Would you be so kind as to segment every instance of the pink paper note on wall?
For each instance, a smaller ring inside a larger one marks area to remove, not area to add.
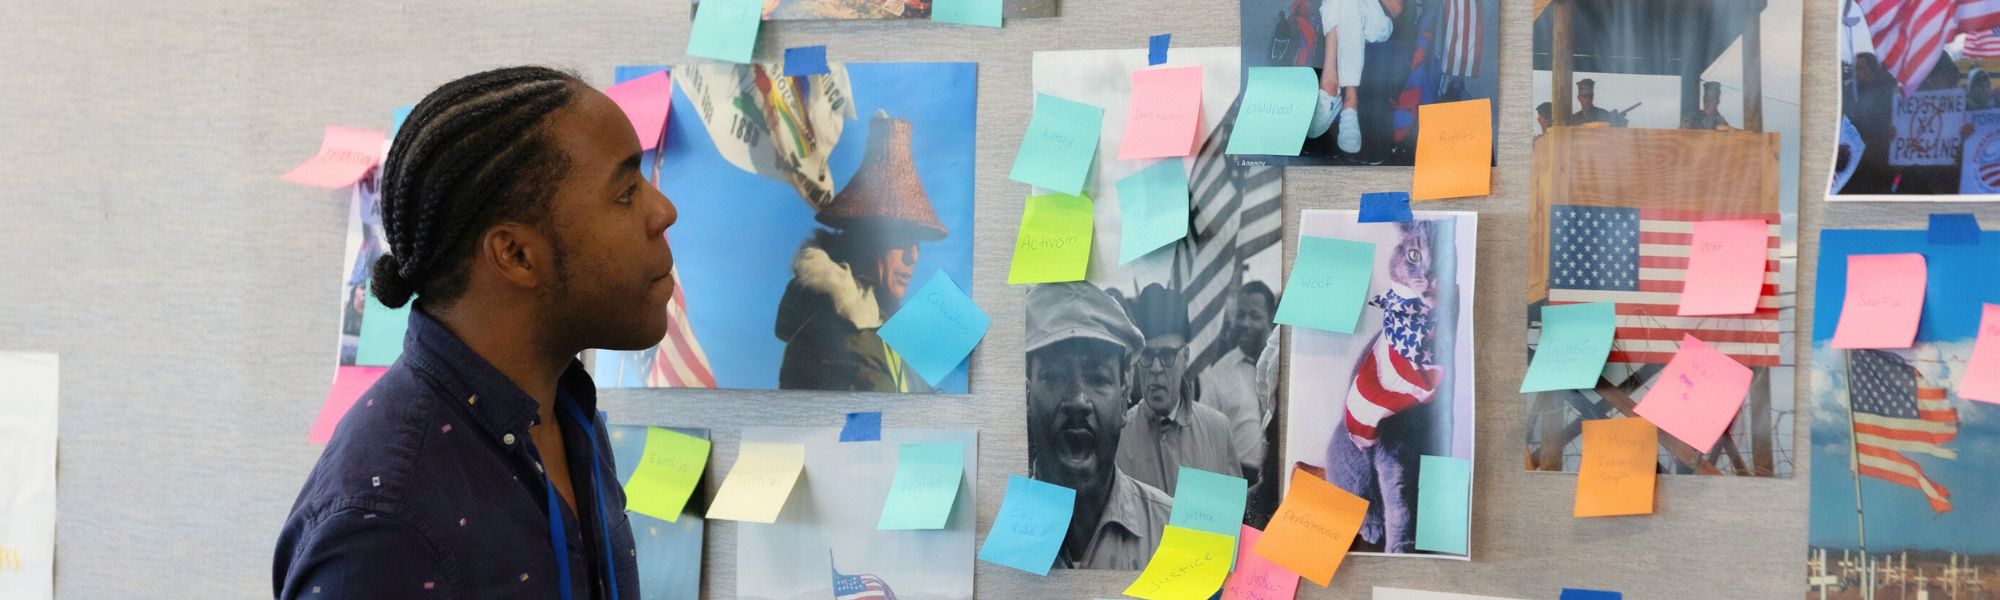
[[[281,180],[297,184],[330,189],[344,188],[358,180],[380,161],[387,139],[385,132],[329,125],[325,127],[322,145],[314,156],[280,176]]]
[[[1251,551],[1263,532],[1247,525],[1242,525],[1239,536],[1236,569],[1228,576],[1222,591],[1222,600],[1292,600],[1296,595],[1299,577]]]
[[[1132,73],[1132,92],[1118,158],[1124,160],[1188,156],[1193,153],[1198,136],[1202,107],[1202,68],[1198,66],[1145,69]]]
[[[1747,394],[1753,375],[1752,370],[1691,335],[1684,334],[1679,352],[1671,359],[1635,410],[1638,414],[1680,440],[1705,453],[1711,450],[1719,438],[1736,416]]]
[[[1696,221],[1692,225],[1690,255],[1678,312],[1680,316],[1741,315],[1754,313],[1763,287],[1771,238],[1768,234],[1769,225],[1763,220]]]
[[[1960,397],[1984,402],[2000,404],[2000,304],[1983,304],[1982,317],[1973,349],[1965,369],[1965,373],[1956,390]]]
[[[1922,311],[1927,280],[1926,261],[1922,254],[1848,255],[1845,297],[1842,310],[1831,344],[1836,349],[1887,349],[1908,348],[1913,344]]]
[[[639,138],[642,150],[654,150],[660,142],[671,109],[672,89],[669,73],[662,71],[606,88],[603,92],[620,107],[631,122]]]
[[[319,413],[309,432],[309,443],[324,444],[329,440],[337,425],[362,395],[387,372],[387,367],[340,366],[337,370],[336,377]]]

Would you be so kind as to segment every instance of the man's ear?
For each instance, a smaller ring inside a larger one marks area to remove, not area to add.
[[[489,266],[501,281],[523,289],[532,289],[538,286],[541,271],[552,268],[546,236],[536,228],[514,222],[504,222],[487,229],[482,235],[476,251],[478,262]]]

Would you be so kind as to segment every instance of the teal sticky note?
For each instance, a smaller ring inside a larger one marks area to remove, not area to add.
[[[370,291],[366,296],[356,354],[356,366],[389,366],[400,356],[409,319],[409,310],[414,302],[397,309],[385,307]]]
[[[1419,467],[1418,502],[1415,547],[1420,550],[1463,555],[1468,551],[1468,519],[1471,484],[1471,464],[1468,459],[1428,455],[1421,455]]]
[[[1016,475],[1010,475],[1001,507],[977,555],[980,560],[1044,576],[1050,570],[1071,522],[1076,492],[1069,488]]]
[[[1183,466],[1179,467],[1169,525],[1237,537],[1241,530],[1247,502],[1247,479]]]
[[[943,529],[950,517],[963,473],[964,445],[960,443],[904,444],[899,447],[897,467],[878,524],[878,530]]]
[[[931,17],[933,21],[998,28],[1002,26],[1002,0],[933,0]]]
[[[1274,320],[1279,323],[1351,335],[1356,328],[1373,272],[1375,249],[1374,243],[1302,235],[1296,257]]]
[[[1542,326],[1536,348],[1520,389],[1521,393],[1571,389],[1589,389],[1594,388],[1607,360],[1615,332],[1615,304],[1607,302],[1544,306],[1541,310]]]
[[[1104,112],[1102,108],[1046,94],[1037,94],[1034,111],[1008,178],[1016,181],[1070,195],[1081,194],[1097,149]]]
[[[967,358],[989,327],[991,320],[965,293],[948,274],[939,270],[916,293],[905,300],[900,308],[878,331],[878,335],[928,382],[934,387]]]
[[[1317,100],[1318,78],[1310,67],[1251,67],[1248,73],[1233,132],[1226,149],[1226,154],[1298,156],[1309,129]]]
[[[1184,238],[1189,226],[1189,186],[1182,158],[1175,157],[1159,161],[1121,180],[1116,184],[1121,223],[1119,262],[1124,264]]]
[[[762,17],[762,0],[701,0],[696,9],[687,48],[690,55],[738,63],[751,62]]]

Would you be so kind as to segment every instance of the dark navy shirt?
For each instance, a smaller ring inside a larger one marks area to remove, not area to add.
[[[561,598],[549,506],[552,497],[529,435],[539,404],[438,322],[413,309],[401,356],[345,416],[306,482],[284,526],[275,553],[273,585],[278,598]],[[602,415],[596,411],[595,385],[579,363],[573,363],[560,379],[556,413],[562,431],[577,509],[559,510],[572,599],[630,598],[639,598],[634,543]]]

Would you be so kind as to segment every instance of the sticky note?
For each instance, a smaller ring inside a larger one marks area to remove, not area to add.
[[[1490,99],[1481,98],[1456,102],[1418,105],[1418,137],[1411,194],[1416,201],[1488,195],[1490,188],[1493,142]]]
[[[1684,333],[1679,350],[1653,382],[1636,409],[1637,414],[1678,439],[1704,453],[1712,450],[1717,440],[1736,416],[1747,395],[1753,376],[1752,371],[1729,356],[1691,335]]]
[[[1058,194],[1028,197],[1024,210],[1008,280],[1010,284],[1080,281],[1086,278],[1093,232],[1093,208],[1090,198]]]
[[[917,292],[904,300],[901,307],[878,331],[878,335],[929,383],[935,387],[960,364],[964,362],[986,332],[992,321],[946,272],[939,270]]]
[[[1926,259],[1920,254],[1848,255],[1845,297],[1831,346],[1838,349],[1887,349],[1908,348],[1913,345],[1921,315],[1927,281]]]
[[[1295,467],[1291,475],[1290,486],[1261,538],[1253,548],[1254,553],[1293,573],[1324,587],[1328,585],[1351,545],[1369,505],[1368,501]]]
[[[933,0],[931,19],[936,22],[941,22],[999,28],[1002,27],[1002,0]]]
[[[1594,389],[1608,357],[1616,327],[1615,304],[1607,302],[1562,305],[1546,305],[1541,309],[1542,325],[1540,337],[1520,389],[1522,393],[1570,389]]]
[[[1234,155],[1273,155],[1296,156],[1300,154],[1317,102],[1318,77],[1311,67],[1250,67],[1226,153]]]
[[[1561,592],[1558,600],[1622,600],[1621,592],[1564,588]]]
[[[1225,581],[1221,600],[1291,600],[1295,598],[1299,577],[1251,551],[1261,538],[1263,532],[1247,525],[1242,525],[1239,532],[1237,549],[1238,561],[1233,571]]]
[[[1955,390],[1960,397],[1972,400],[2000,404],[2000,305],[1988,303],[1982,305],[1982,316],[1972,351],[1964,369],[1965,374]]]
[[[899,447],[897,467],[878,522],[879,530],[943,529],[951,515],[964,469],[964,445],[960,443],[933,443],[929,444],[904,444]]]
[[[694,10],[694,19],[688,39],[687,51],[689,55],[743,64],[751,62],[762,17],[762,0],[701,0]]]
[[[762,523],[775,523],[803,467],[805,459],[804,445],[798,444],[745,442],[741,445],[738,456],[711,503],[706,518]]]
[[[314,422],[309,429],[308,442],[314,444],[323,444],[327,442],[339,423],[351,408],[387,371],[386,367],[342,366],[337,368],[335,379]]]
[[[1944,214],[1929,214],[1929,227],[1927,233],[1927,243],[1934,245],[1975,245],[1979,243],[1981,231],[1975,215],[1968,213]]]
[[[880,435],[882,416],[880,412],[855,412],[845,414],[845,422],[839,438],[839,442],[855,442],[880,441]]]
[[[1768,224],[1762,219],[1747,220],[1703,221],[1692,223],[1688,264],[1678,310],[1678,316],[1739,315],[1754,313],[1764,285],[1769,242]]]
[[[1102,108],[1046,94],[1037,94],[1034,110],[1009,175],[1012,180],[1070,195],[1081,194],[1096,153],[1103,120]]]
[[[393,141],[394,137],[399,133],[400,129],[414,109],[414,105],[404,105],[395,108],[392,112],[392,126],[387,135],[387,139]]]
[[[628,509],[670,522],[676,522],[698,484],[705,469],[711,446],[710,440],[656,427],[647,427],[644,449],[631,479],[624,485]]]
[[[1285,291],[1274,317],[1274,322],[1348,334],[1354,333],[1374,269],[1375,247],[1374,243],[1302,235]]]
[[[322,144],[315,155],[280,176],[281,180],[292,183],[329,189],[343,188],[356,182],[380,161],[387,139],[387,135],[380,131],[358,129],[329,125],[324,128]]]
[[[1654,488],[1656,483],[1658,430],[1652,423],[1640,418],[1588,419],[1582,423],[1581,462],[1577,476],[1577,493],[1573,511],[1575,517],[1592,517],[1652,514],[1654,504]]]
[[[1469,528],[1468,523],[1471,488],[1471,461],[1462,458],[1428,455],[1421,455],[1419,463],[1418,504],[1415,540],[1415,547],[1420,550],[1463,555],[1468,553]]]
[[[1372,600],[1514,600],[1512,599],[1490,596],[1440,592],[1379,587],[1373,587]]]
[[[1116,184],[1120,214],[1120,240],[1119,263],[1124,264],[1185,238],[1189,227],[1189,186],[1182,159],[1177,157],[1160,161],[1121,180]]]
[[[1122,160],[1190,156],[1197,147],[1202,107],[1202,66],[1183,67],[1143,69],[1132,73],[1132,91],[1118,157]]]
[[[371,293],[366,293],[360,329],[357,342],[355,363],[360,366],[389,366],[399,357],[407,330],[410,309],[414,304],[405,304],[402,308],[392,309],[383,304]]]
[[[1180,466],[1169,523],[1171,525],[1235,537],[1238,533],[1245,514],[1248,486],[1244,478],[1220,474],[1200,469]],[[1234,565],[1234,546],[1232,542],[1229,552],[1229,564]]]
[[[669,73],[662,71],[605,88],[604,93],[620,107],[632,124],[640,142],[642,150],[654,150],[659,146],[671,110],[672,89]]]
[[[831,73],[826,58],[826,47],[822,45],[806,46],[785,49],[783,74],[788,77],[806,76]]]
[[[1408,222],[1414,218],[1410,206],[1410,195],[1405,192],[1362,193],[1357,223],[1393,222]]]
[[[1046,576],[1053,564],[1070,525],[1075,504],[1075,490],[1017,475],[1010,475],[1002,504],[977,556],[980,560],[1040,575]]]
[[[1164,33],[1150,36],[1149,43],[1148,65],[1160,65],[1166,63],[1168,50],[1171,42],[1171,34]]]
[[[1150,600],[1205,600],[1213,596],[1221,587],[1229,572],[1229,558],[1234,551],[1236,541],[1233,536],[1167,525],[1158,546],[1146,567],[1125,591],[1125,595]]]

